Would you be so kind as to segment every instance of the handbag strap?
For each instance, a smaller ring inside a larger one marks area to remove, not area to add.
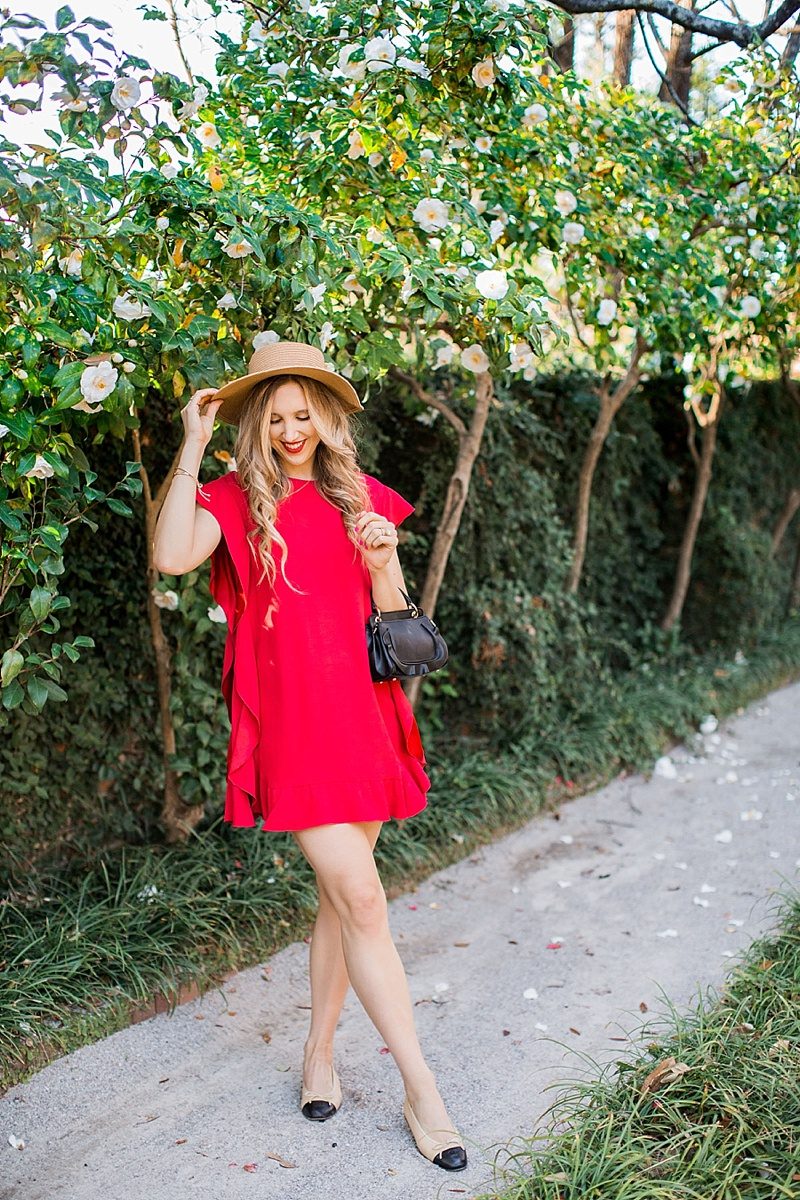
[[[419,608],[402,588],[399,589],[406,600],[407,606],[412,612],[413,616],[418,616],[422,612]],[[373,613],[377,614],[377,619],[381,620],[381,611],[376,604],[371,593],[371,604]],[[384,611],[395,611],[393,610],[382,610]]]

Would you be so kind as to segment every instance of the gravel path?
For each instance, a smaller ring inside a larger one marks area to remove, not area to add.
[[[324,1193],[345,1200],[421,1200],[482,1191],[505,1160],[502,1145],[528,1135],[556,1092],[549,1085],[591,1072],[593,1065],[626,1055],[624,1036],[649,1018],[659,1025],[666,1015],[664,995],[683,1008],[709,985],[720,986],[730,964],[755,936],[775,925],[774,892],[788,879],[797,887],[800,846],[800,682],[777,690],[707,735],[701,753],[676,746],[663,774],[629,775],[540,817],[391,902],[390,923],[409,978],[421,1040],[453,1119],[465,1139],[470,1159],[467,1170],[448,1174],[419,1155],[401,1114],[402,1079],[351,989],[337,1033],[336,1060],[345,1095],[341,1111],[329,1122],[309,1123],[299,1111],[299,1069],[308,1019],[307,944],[298,942],[202,998],[63,1057],[0,1099],[0,1200],[176,1200],[203,1195],[216,1200],[317,1200]],[[9,1145],[8,1135],[25,1140],[21,1151]]]

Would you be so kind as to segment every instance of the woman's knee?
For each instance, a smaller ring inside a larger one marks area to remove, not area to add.
[[[379,879],[357,881],[349,880],[343,883],[334,902],[342,925],[354,929],[367,932],[382,929],[387,921],[387,899],[385,891]]]

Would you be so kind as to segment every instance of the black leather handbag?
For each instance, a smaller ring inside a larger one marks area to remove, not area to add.
[[[380,611],[372,598],[372,612],[366,624],[367,641],[372,679],[376,682],[392,679],[425,675],[444,666],[448,660],[448,650],[445,640],[434,622],[400,589],[407,602],[406,609]]]

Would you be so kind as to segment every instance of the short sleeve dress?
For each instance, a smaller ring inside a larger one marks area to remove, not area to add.
[[[299,592],[288,587],[278,566],[274,585],[261,578],[262,568],[247,534],[253,527],[246,496],[235,471],[197,487],[196,502],[215,515],[223,535],[212,556],[210,593],[225,612],[228,626],[222,669],[222,689],[231,723],[227,762],[227,784],[223,819],[236,827],[252,826],[261,818],[261,830],[284,831],[330,823],[406,819],[425,809],[430,782],[417,723],[399,680],[372,681],[364,628],[371,610],[371,577],[358,549],[347,535],[341,512],[324,497],[314,482],[290,478],[290,494],[279,502],[276,525],[288,545],[285,572]],[[398,525],[415,510],[400,494],[374,477],[363,473],[373,510]]]

